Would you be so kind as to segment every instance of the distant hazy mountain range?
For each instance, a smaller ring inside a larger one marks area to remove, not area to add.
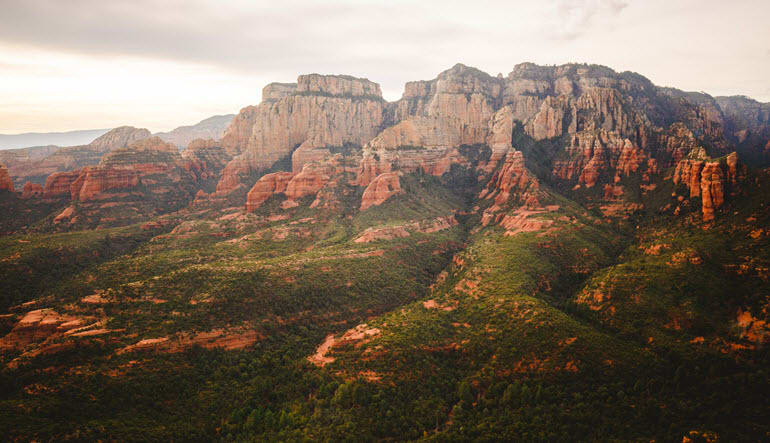
[[[70,146],[88,144],[96,138],[108,132],[110,128],[105,129],[97,129],[81,130],[62,132],[38,133],[6,134],[0,134],[0,149],[24,148],[28,147],[52,145],[63,146]]]
[[[39,133],[5,134],[0,134],[0,149],[12,149],[54,145],[59,146],[68,146],[85,145],[108,132],[111,128],[105,129],[95,129],[61,132]],[[211,116],[194,125],[178,127],[168,132],[160,132],[155,134],[165,141],[172,143],[180,147],[184,147],[195,138],[201,138],[205,139],[212,138],[216,139],[220,138],[234,116],[234,114]]]
[[[152,135],[156,135],[165,141],[183,147],[187,146],[189,142],[197,138],[206,139],[217,139],[221,138],[225,130],[229,125],[235,115],[233,114],[218,115],[207,118],[194,125],[188,126],[180,126],[168,132],[159,132]]]

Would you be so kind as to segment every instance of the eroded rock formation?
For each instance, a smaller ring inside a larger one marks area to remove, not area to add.
[[[739,161],[737,153],[733,152],[721,160],[711,160],[702,148],[693,152],[690,157],[682,160],[678,163],[672,178],[674,184],[682,184],[688,189],[688,198],[700,197],[701,203],[701,209],[704,221],[709,221],[715,219],[715,213],[725,202],[726,197],[736,195],[740,190],[740,182],[745,175],[745,167]]]
[[[0,164],[0,190],[14,191],[14,186],[11,178],[9,174],[8,170],[4,164]]]
[[[402,192],[398,173],[391,172],[384,173],[376,177],[366,188],[362,196],[360,210],[363,211],[373,206],[377,206],[383,203],[391,197]]]
[[[291,85],[270,84],[263,91],[264,100],[259,106],[244,108],[223,137],[223,145],[230,150],[243,152],[228,164],[217,188],[217,193],[227,193],[241,184],[241,178],[253,172],[269,168],[277,161],[295,152],[296,158],[292,159],[293,171],[298,174],[306,163],[328,156],[330,152],[326,147],[350,144],[361,146],[375,136],[385,119],[385,102],[381,96],[379,85],[370,81],[346,76],[325,76],[314,74],[300,76],[293,92],[289,93]]]
[[[37,197],[41,197],[43,194],[43,188],[40,184],[34,183],[27,181],[24,185],[22,189],[22,198],[27,199]]]
[[[265,175],[259,179],[251,189],[247,195],[246,210],[252,212],[262,205],[267,199],[273,195],[285,192],[287,185],[293,176],[291,172],[278,172]]]

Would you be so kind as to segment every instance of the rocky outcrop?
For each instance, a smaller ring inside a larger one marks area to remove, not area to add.
[[[70,189],[71,198],[82,202],[107,197],[103,194],[107,191],[121,189],[130,189],[139,185],[139,174],[137,170],[129,169],[104,168],[96,167],[87,167],[82,169],[77,179],[71,184]]]
[[[413,232],[428,233],[432,233],[452,228],[458,224],[457,219],[452,215],[426,220],[411,222],[399,225],[382,227],[374,227],[368,228],[353,241],[356,243],[367,243],[382,240],[391,240],[395,238],[402,238],[409,237]]]
[[[362,196],[362,200],[360,210],[363,211],[373,206],[377,206],[383,203],[391,197],[402,192],[398,173],[391,172],[384,173],[376,177],[366,188]]]
[[[162,132],[154,134],[163,140],[179,147],[183,147],[187,146],[196,139],[212,139],[217,140],[221,139],[225,131],[228,127],[235,116],[233,113],[226,115],[216,115],[203,120],[194,125],[178,127],[168,132]]]
[[[14,192],[14,186],[11,178],[9,174],[8,170],[4,164],[0,164],[0,191],[4,190]]]
[[[289,172],[278,172],[265,175],[259,179],[251,189],[247,195],[246,210],[252,212],[262,205],[268,198],[275,194],[284,193],[289,182],[294,175]]]
[[[569,144],[565,149],[566,159],[554,162],[553,174],[560,179],[570,181],[576,180],[580,184],[590,188],[597,184],[601,176],[605,176],[613,183],[619,182],[623,176],[628,176],[637,172],[642,168],[651,173],[657,172],[656,167],[648,162],[648,158],[645,152],[628,139],[623,139],[615,133],[611,133],[604,130],[596,131],[582,131],[572,136]]]
[[[740,184],[745,176],[745,166],[740,163],[737,153],[733,152],[721,160],[713,160],[707,157],[703,148],[695,151],[687,158],[680,161],[677,165],[672,178],[674,184],[682,184],[687,188],[688,198],[700,197],[701,203],[701,210],[704,221],[714,220],[716,211],[725,203],[726,197],[737,195],[740,191]]]
[[[67,332],[78,328],[84,326],[84,321],[76,317],[67,315],[62,315],[51,309],[38,309],[26,313],[17,323],[9,333],[0,339],[0,350],[22,350],[27,346],[36,342],[41,342],[55,335],[61,335]]]
[[[332,175],[335,171],[331,165],[325,164],[318,164],[312,163],[307,165],[287,183],[284,193],[289,200],[297,200],[307,196],[316,195],[329,181]]]
[[[703,221],[713,220],[715,210],[722,206],[724,202],[725,192],[724,185],[725,187],[723,172],[718,162],[707,162],[704,166],[701,172],[701,194]]]
[[[247,210],[252,211],[259,207],[272,195],[281,194],[287,198],[280,206],[285,210],[299,205],[298,200],[311,196],[316,197],[310,205],[311,208],[329,208],[335,206],[339,203],[336,192],[340,184],[352,184],[361,157],[347,158],[340,154],[336,154],[319,162],[313,162],[305,164],[299,173],[281,172],[268,174],[260,178],[250,190],[247,197]]]
[[[405,87],[405,91],[401,99],[395,103],[394,117],[395,121],[405,120],[414,117],[427,117],[435,119],[449,119],[455,127],[454,131],[463,134],[464,139],[463,143],[471,144],[484,142],[489,119],[498,108],[503,87],[501,79],[495,78],[477,69],[459,64],[439,74],[435,80],[408,82]]]
[[[41,197],[43,194],[43,189],[42,185],[36,183],[32,183],[28,181],[24,185],[22,189],[22,198],[27,199],[37,197]]]
[[[80,175],[81,171],[62,172],[56,173],[49,175],[44,186],[43,197],[48,199],[65,198],[69,199],[71,195],[70,188],[72,184]]]
[[[113,129],[96,139],[87,146],[94,151],[105,153],[120,148],[125,148],[134,143],[151,137],[151,133],[147,129],[128,126],[123,126]]]
[[[262,89],[262,102],[275,102],[285,97],[292,95],[297,89],[297,83],[278,83],[274,82],[269,84]]]
[[[340,75],[329,75],[309,74],[307,75],[299,75],[296,87],[296,93],[301,94],[315,95],[317,94],[346,97],[372,97],[378,99],[382,97],[382,95],[379,84],[372,82],[367,79],[363,79],[350,76]]]
[[[246,148],[258,114],[258,106],[247,106],[242,109],[233,119],[221,139],[222,146],[229,155],[234,156],[240,154]],[[263,100],[265,94],[263,89]],[[267,89],[270,85],[264,88]]]
[[[508,152],[502,166],[492,177],[486,187],[478,197],[483,199],[492,200],[493,204],[485,210],[482,216],[482,225],[486,225],[499,220],[504,214],[500,211],[511,204],[521,204],[534,207],[539,205],[539,182],[525,167],[522,151],[512,150]]]
[[[293,171],[298,174],[307,162],[315,161],[330,154],[326,147],[350,144],[361,146],[375,136],[385,120],[385,103],[381,96],[379,85],[370,81],[346,76],[327,76],[313,74],[299,76],[295,92],[288,94],[289,85],[269,85],[262,95],[266,98],[259,106],[245,108],[235,119],[223,138],[223,145],[243,152],[228,164],[217,187],[217,192],[221,194],[229,192],[241,184],[241,179],[251,173],[269,168],[277,161],[295,152],[297,158],[292,158]],[[320,153],[313,150],[320,149]]]
[[[232,158],[222,146],[222,144],[213,139],[196,139],[191,141],[185,150],[181,152],[181,156],[186,162],[186,168],[194,173],[199,180],[205,180],[218,178],[229,160]]]

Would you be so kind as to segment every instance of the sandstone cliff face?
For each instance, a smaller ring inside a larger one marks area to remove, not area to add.
[[[363,211],[373,206],[377,206],[383,203],[391,197],[402,192],[398,173],[389,172],[391,173],[384,173],[378,176],[368,185],[363,194],[360,210]]]
[[[574,134],[580,131],[593,131],[598,130],[613,131],[624,137],[631,137],[636,140],[638,127],[647,127],[648,123],[642,114],[630,111],[628,103],[616,89],[593,87],[576,97],[570,95],[550,96],[545,99],[541,105],[539,110],[525,126],[525,130],[532,138],[539,140],[556,137],[566,134]]]
[[[620,138],[615,132],[611,133],[605,130],[583,131],[576,134],[571,138],[570,145],[565,148],[568,159],[554,162],[553,174],[560,179],[571,181],[577,179],[578,184],[593,187],[602,175],[611,177],[611,183],[618,183],[623,176],[628,176],[639,171],[641,167],[652,173],[658,172],[649,162],[646,153],[628,139]]]
[[[508,153],[502,166],[492,177],[486,187],[478,197],[482,199],[492,200],[493,204],[485,210],[482,216],[482,225],[486,226],[491,223],[499,221],[505,213],[503,209],[512,204],[519,204],[534,207],[539,206],[539,182],[525,167],[523,155],[520,151],[511,149]]]
[[[99,152],[108,152],[115,149],[124,148],[134,143],[151,137],[151,133],[147,129],[128,126],[123,126],[111,130],[93,141],[88,146],[92,149]]]
[[[79,207],[71,206],[53,220],[55,224],[63,225],[66,221],[87,220],[93,223],[104,221],[119,223],[140,220],[146,215],[177,209],[189,203],[196,190],[195,184],[198,178],[189,160],[183,159],[175,146],[156,137],[136,141],[125,148],[113,150],[104,156],[98,165],[85,167],[77,171],[53,174],[48,178],[44,192],[45,198],[63,198],[80,201]],[[202,142],[201,149],[208,145]]]
[[[246,210],[252,212],[262,205],[269,197],[276,194],[285,192],[287,185],[293,176],[291,172],[278,172],[265,175],[259,179],[251,189],[247,195]]]
[[[737,153],[733,152],[722,161],[711,160],[706,156],[705,150],[701,149],[694,152],[690,157],[679,162],[672,178],[674,183],[686,186],[688,190],[689,198],[700,197],[701,201],[701,210],[704,221],[714,220],[716,211],[724,204],[727,197],[737,195],[740,191],[740,182],[745,176],[745,167],[739,161]]]
[[[47,177],[44,189],[43,196],[48,199],[65,198],[69,199],[71,194],[70,189],[71,184],[80,176],[81,171],[79,169],[78,171],[62,172],[52,174]]]
[[[194,172],[199,180],[205,180],[218,178],[221,172],[231,158],[223,147],[221,143],[212,139],[195,139],[189,144],[185,150],[180,153],[182,157],[187,163],[186,168]]]
[[[262,102],[275,102],[285,97],[292,95],[297,89],[297,83],[278,83],[274,82],[269,84],[262,89]]]
[[[106,191],[121,189],[128,189],[136,187],[139,183],[139,176],[138,171],[130,169],[121,169],[90,167],[81,169],[79,177],[70,185],[70,193],[73,200],[77,200],[84,202],[100,198],[107,198]]]
[[[229,126],[235,116],[232,113],[227,115],[216,115],[203,120],[194,125],[178,127],[168,132],[163,132],[154,134],[163,140],[179,147],[186,147],[192,142],[197,139],[212,139],[217,140],[221,139],[225,131]]]
[[[723,205],[725,195],[723,171],[718,162],[707,162],[701,172],[701,194],[703,221],[714,220],[714,211]]]
[[[296,201],[309,196],[316,197],[310,205],[311,208],[329,208],[337,206],[339,202],[335,192],[340,184],[350,184],[360,161],[360,157],[346,159],[341,154],[337,154],[318,162],[313,162],[305,164],[299,173],[281,172],[268,174],[260,178],[248,193],[246,207],[248,211],[253,211],[264,203],[271,195],[282,194],[288,199],[280,205],[284,209],[295,207],[300,203]]]
[[[397,149],[375,149],[365,146],[362,159],[356,173],[356,183],[360,186],[367,186],[378,176],[384,173],[395,171],[406,173],[416,172],[421,170],[430,175],[439,176],[450,170],[452,164],[467,164],[467,160],[459,152],[456,148],[445,148],[439,147],[427,148],[415,146],[403,146]]]
[[[41,197],[43,194],[43,188],[40,184],[28,182],[24,184],[22,191],[22,198],[27,199],[37,197]]]
[[[644,183],[652,180],[651,176],[677,164],[699,146],[709,146],[709,155],[722,152],[724,146],[722,110],[712,97],[657,87],[637,73],[619,73],[602,66],[572,64],[550,67],[525,64],[517,65],[506,78],[492,76],[459,64],[428,81],[408,82],[401,100],[388,105],[381,98],[379,86],[367,80],[343,76],[300,75],[297,84],[269,84],[263,91],[263,101],[259,106],[245,108],[234,120],[223,139],[223,145],[244,151],[227,164],[218,183],[217,194],[224,195],[247,185],[243,180],[291,154],[294,186],[287,185],[290,193],[306,195],[316,193],[329,176],[316,167],[312,180],[304,168],[308,164],[320,165],[333,155],[329,147],[350,144],[364,146],[356,177],[358,186],[368,186],[381,174],[398,171],[405,173],[421,170],[440,176],[454,164],[469,164],[458,148],[463,145],[485,144],[492,149],[491,157],[478,163],[479,178],[489,177],[514,149],[512,142],[514,129],[535,140],[557,139],[550,172],[559,180],[590,188],[601,185],[606,199],[617,200],[624,195],[620,180],[639,173]]]
[[[14,186],[11,178],[9,174],[8,170],[4,164],[0,164],[0,191],[4,190],[7,191],[14,191]]]
[[[499,106],[502,89],[502,81],[474,68],[459,64],[441,73],[434,80],[410,82],[406,84],[402,98],[394,104],[394,118],[396,122],[414,117],[428,117],[436,119],[448,118],[456,125],[463,125],[457,128],[455,132],[465,132],[468,138],[463,142],[468,144],[483,143],[489,119]]]
[[[239,147],[243,152],[229,163],[217,188],[217,193],[226,193],[238,186],[241,178],[253,172],[269,168],[277,161],[295,151],[296,157],[292,159],[294,173],[299,173],[306,162],[317,160],[330,154],[326,147],[352,144],[361,146],[375,136],[385,119],[385,103],[381,96],[379,85],[367,80],[344,76],[325,76],[315,74],[299,76],[295,92],[287,94],[288,86],[269,85],[270,89],[262,94],[268,98],[258,106],[246,108],[236,118],[223,139],[225,146]],[[313,152],[316,148],[321,152]]]
[[[233,119],[221,139],[222,146],[229,155],[234,156],[240,154],[246,147],[254,125],[257,118],[258,106],[247,106],[242,109]],[[266,90],[270,85],[265,87]],[[265,94],[263,91],[263,99]]]

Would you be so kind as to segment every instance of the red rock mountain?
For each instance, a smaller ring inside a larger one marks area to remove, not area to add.
[[[348,143],[358,165],[354,184],[367,188],[385,173],[391,189],[395,189],[394,174],[421,171],[440,177],[455,165],[468,168],[473,161],[459,151],[462,146],[485,145],[492,151],[489,157],[475,163],[480,179],[496,181],[487,186],[487,195],[504,195],[530,188],[517,180],[538,182],[514,144],[514,137],[536,143],[551,140],[554,151],[545,153],[550,176],[567,189],[599,189],[596,199],[618,201],[626,194],[625,180],[639,176],[643,186],[654,189],[650,184],[659,173],[676,166],[694,150],[709,147],[708,155],[721,156],[727,154],[731,145],[723,133],[727,123],[718,101],[708,96],[659,87],[635,73],[618,73],[602,66],[575,64],[547,67],[526,63],[517,65],[507,77],[493,77],[474,68],[458,64],[432,80],[407,83],[402,98],[393,104],[382,101],[377,85],[367,80],[341,76],[300,76],[297,84],[272,84],[265,87],[261,105],[244,108],[226,132],[222,143],[227,151],[241,153],[227,165],[217,187],[218,194],[251,185],[246,207],[253,211],[273,193],[289,193],[296,196],[319,192],[331,179],[327,165],[333,151]],[[252,185],[243,182],[291,153],[292,173],[272,174]],[[708,170],[708,194],[713,195],[716,209],[724,187],[715,171]],[[378,184],[368,190],[362,210],[391,194]],[[524,201],[536,197],[536,192],[525,193]],[[703,217],[710,218],[708,201]],[[304,172],[305,165],[317,165]]]
[[[406,83],[401,100],[386,103],[377,84],[366,79],[336,75],[300,75],[295,83],[272,83],[264,87],[260,105],[244,107],[232,120],[221,139],[193,139],[183,152],[140,129],[124,127],[114,129],[86,146],[64,148],[24,166],[38,178],[47,177],[41,195],[47,199],[67,199],[133,208],[138,215],[147,211],[125,203],[148,197],[156,208],[220,202],[244,202],[248,211],[255,211],[274,195],[281,195],[283,208],[292,208],[311,196],[313,208],[334,207],[349,187],[360,189],[360,211],[381,204],[401,192],[402,175],[420,171],[438,177],[450,177],[462,170],[476,178],[484,204],[484,223],[494,222],[507,204],[538,206],[543,180],[565,193],[578,192],[589,206],[623,202],[629,194],[654,190],[656,180],[665,177],[688,187],[687,199],[701,198],[703,219],[709,220],[739,191],[743,167],[731,150],[747,150],[750,140],[754,157],[761,156],[766,139],[766,106],[746,99],[720,98],[657,87],[640,75],[592,65],[539,66],[523,62],[506,75],[493,76],[459,63],[433,79]],[[32,182],[24,194],[28,198],[41,193]]]

